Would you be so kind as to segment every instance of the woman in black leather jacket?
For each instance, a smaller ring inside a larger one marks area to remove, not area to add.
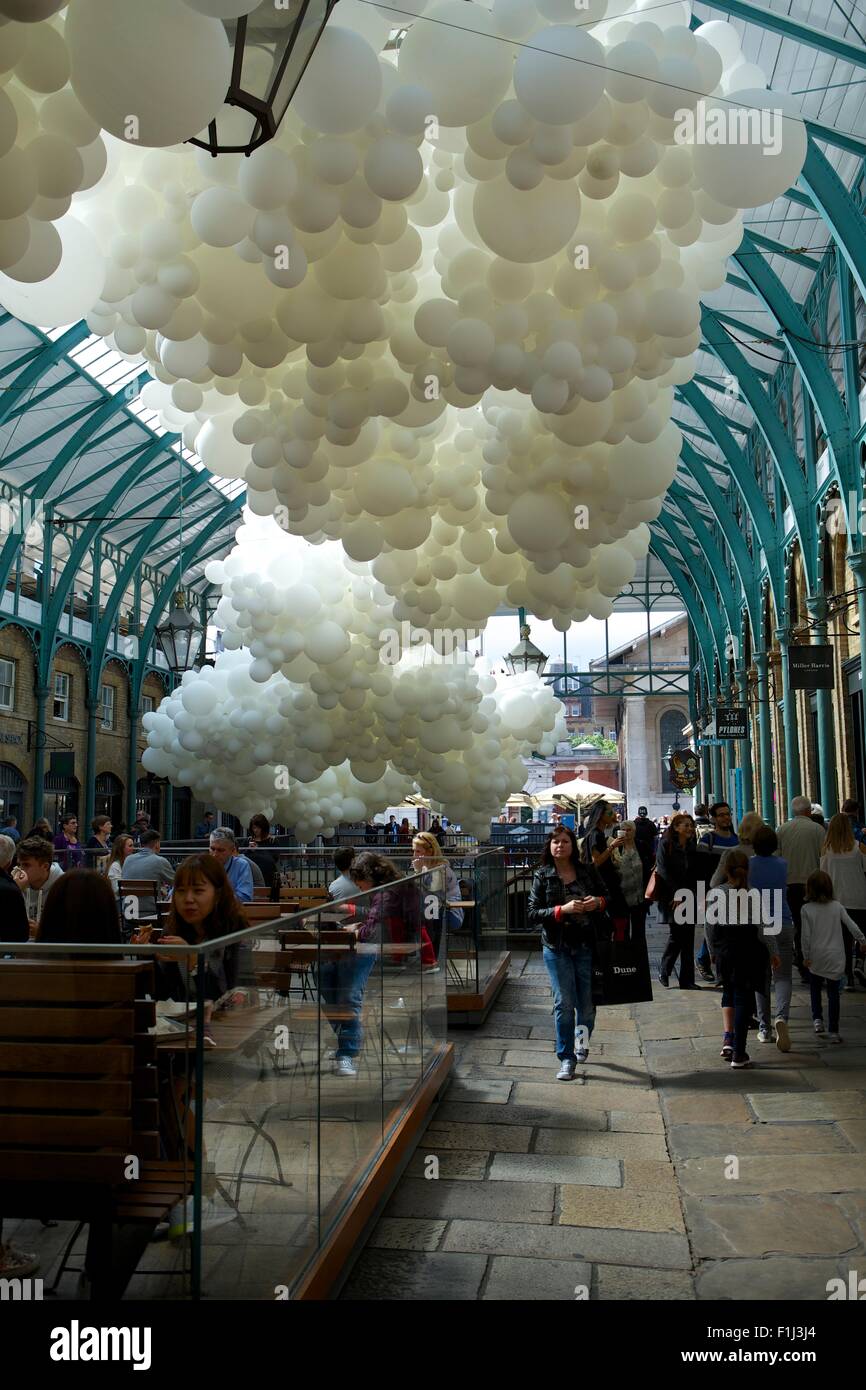
[[[577,1062],[585,1063],[595,1019],[592,991],[593,965],[597,932],[606,923],[604,886],[594,866],[582,863],[574,833],[566,827],[558,827],[548,838],[530,890],[528,909],[529,922],[542,928],[543,955],[553,989],[557,1055],[561,1064],[557,1079],[573,1079]]]

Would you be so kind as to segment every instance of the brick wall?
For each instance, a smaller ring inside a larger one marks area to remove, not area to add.
[[[0,626],[0,657],[15,662],[14,710],[0,712],[0,761],[17,769],[25,778],[24,803],[21,828],[26,831],[33,822],[33,783],[35,767],[35,752],[27,753],[27,721],[35,723],[37,715],[35,684],[36,671],[33,647],[26,633],[13,625]],[[87,743],[86,670],[81,651],[68,643],[57,650],[51,674],[45,726],[50,739],[69,745],[75,760],[74,774],[79,784],[78,815],[83,819],[85,807],[86,747]],[[130,689],[126,670],[121,662],[109,660],[103,669],[100,685],[110,685],[115,690],[113,727],[105,730],[101,724],[101,709],[97,716],[95,776],[110,773],[119,780],[123,789],[123,813],[124,819],[128,786]],[[55,672],[65,672],[70,678],[69,720],[53,718],[53,687]],[[153,698],[156,707],[166,690],[157,676],[150,674],[145,679],[142,693]],[[139,724],[137,778],[146,776],[140,757],[147,743]],[[90,834],[90,828],[82,824],[79,828],[84,839]],[[50,749],[56,746],[50,742],[44,759],[48,771]]]

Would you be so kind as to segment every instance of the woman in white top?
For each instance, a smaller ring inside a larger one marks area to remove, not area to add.
[[[123,864],[135,848],[132,836],[128,834],[120,834],[114,839],[107,871],[108,877],[116,887],[122,876]]]
[[[862,932],[866,927],[866,845],[858,844],[854,836],[850,818],[846,815],[836,814],[830,819],[820,858],[820,870],[828,874],[832,883],[834,897],[847,911]],[[853,937],[844,922],[842,926],[845,954],[845,972],[848,990],[856,989],[853,971]]]
[[[438,901],[438,920],[429,919],[425,907],[425,925],[432,941],[437,961],[439,961],[443,918],[447,928],[454,930],[463,924],[463,908],[448,908],[447,903],[460,901],[460,891],[456,876],[435,836],[429,832],[420,832],[412,839],[412,871],[416,873],[427,870],[424,881],[424,891],[435,896]]]
[[[826,987],[829,1012],[828,1042],[840,1043],[839,1027],[841,979],[846,969],[846,945],[842,936],[846,931],[866,946],[866,938],[842,904],[834,899],[831,880],[826,872],[818,870],[807,879],[805,900],[802,912],[802,948],[804,962],[810,973],[811,1008],[815,1034],[823,1034],[822,987]]]

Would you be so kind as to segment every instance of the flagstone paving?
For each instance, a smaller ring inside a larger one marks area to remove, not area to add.
[[[572,1083],[556,1083],[550,995],[538,952],[513,953],[511,976],[482,1029],[453,1031],[456,1054],[455,1075],[342,1292],[342,1299],[528,1300],[825,1300],[830,1278],[866,1277],[866,992],[842,994],[842,1047],[812,1033],[807,991],[796,983],[791,1016],[792,1049],[787,1055],[749,1035],[753,1068],[735,1073],[718,1055],[721,1038],[718,991],[682,993],[655,985],[653,1003],[599,1011],[589,1059]],[[656,958],[664,937],[661,928],[650,928],[651,959]]]

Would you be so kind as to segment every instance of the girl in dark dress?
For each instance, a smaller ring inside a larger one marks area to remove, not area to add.
[[[700,989],[695,980],[694,942],[696,907],[696,887],[700,868],[694,822],[690,814],[680,813],[672,818],[670,825],[661,837],[656,862],[657,901],[663,919],[669,926],[669,939],[663,954],[659,976],[660,983],[667,989],[670,973],[679,960],[679,989]]]

